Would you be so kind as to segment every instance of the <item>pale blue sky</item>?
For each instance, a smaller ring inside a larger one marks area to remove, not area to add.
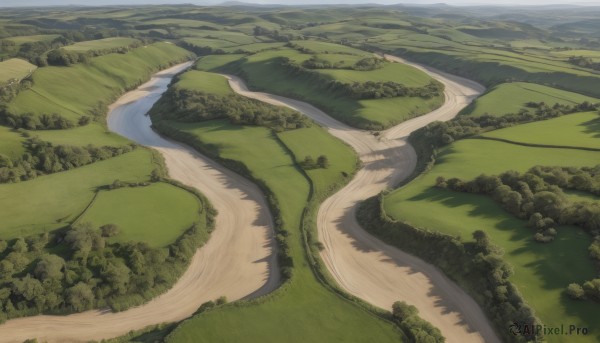
[[[395,4],[400,3],[425,4],[444,3],[458,5],[470,4],[471,5],[536,5],[559,4],[590,5],[600,6],[600,0],[580,0],[576,1],[562,0],[345,0],[249,0],[244,2],[250,2],[264,4],[359,4],[366,3]],[[169,4],[188,3],[212,5],[223,2],[225,0],[97,0],[93,1],[85,0],[0,0],[0,6],[30,6],[53,5],[112,5],[135,4]]]

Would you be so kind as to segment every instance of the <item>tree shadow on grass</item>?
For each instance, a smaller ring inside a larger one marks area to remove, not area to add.
[[[592,134],[594,138],[600,138],[600,117],[593,119],[580,124],[578,125],[581,126],[585,126],[585,133]]]

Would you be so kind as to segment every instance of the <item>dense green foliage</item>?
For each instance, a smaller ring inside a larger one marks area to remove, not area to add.
[[[445,342],[445,338],[441,334],[440,330],[434,327],[429,323],[425,321],[418,316],[418,310],[417,308],[402,301],[393,303],[392,312],[394,318],[404,330],[404,331],[408,333],[411,340],[416,343],[441,343]]]
[[[234,94],[223,96],[185,89],[170,88],[154,106],[151,112],[153,118],[179,121],[184,122],[196,122],[220,118],[228,118],[233,124],[265,126],[278,130],[294,129],[311,126],[311,122],[299,113],[289,109],[266,104],[259,101]]]
[[[502,259],[503,251],[491,243],[485,232],[476,230],[473,234],[475,242],[463,242],[459,239],[435,231],[431,231],[415,227],[405,222],[389,220],[383,208],[383,195],[364,202],[358,210],[357,217],[361,226],[373,234],[405,251],[415,255],[437,266],[470,292],[474,298],[479,301],[488,316],[498,328],[506,327],[507,323],[514,321],[534,324],[540,321],[535,316],[533,311],[524,301],[515,286],[510,282],[509,278],[513,273],[513,268]],[[520,342],[535,340],[535,336],[514,336],[505,331],[498,331],[506,342]]]
[[[145,243],[134,242],[122,243],[110,242],[108,238],[119,233],[119,229],[116,225],[107,224],[99,228],[84,222],[73,225],[65,230],[13,239],[8,243],[0,240],[1,253],[3,257],[1,262],[0,299],[3,310],[0,318],[4,319],[39,313],[57,313],[87,310],[96,307],[109,306],[116,310],[122,310],[141,303],[166,290],[176,281],[179,274],[183,271],[197,247],[206,240],[206,232],[212,230],[214,212],[205,200],[202,200],[203,205],[200,218],[175,242],[164,248],[154,248]]]
[[[22,157],[14,158],[10,158],[0,154],[0,183],[25,181],[35,178],[40,175],[48,174],[68,170],[86,165],[98,161],[104,160],[130,151],[135,148],[135,145],[130,145],[118,147],[96,147],[92,145],[81,147],[65,145],[54,145],[36,138],[30,138],[24,143],[26,150]]]
[[[596,103],[600,102],[598,99],[567,91],[537,84],[518,82],[510,82],[501,84],[493,87],[487,91],[481,96],[475,100],[460,113],[472,116],[480,116],[486,114],[500,116],[511,113],[535,112],[538,109],[529,105],[533,103],[543,103],[549,105],[556,104],[574,106],[585,102],[592,103]]]

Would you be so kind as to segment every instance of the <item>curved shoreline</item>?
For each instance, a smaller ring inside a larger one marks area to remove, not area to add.
[[[202,303],[225,295],[230,300],[261,296],[271,292],[279,286],[279,270],[274,249],[272,217],[263,195],[257,186],[185,145],[165,139],[152,130],[150,118],[145,115],[166,89],[173,76],[189,67],[191,61],[162,71],[154,75],[151,80],[132,91],[125,94],[110,107],[108,122],[109,129],[141,144],[158,150],[164,156],[170,177],[199,190],[208,198],[219,213],[216,218],[216,227],[207,243],[196,252],[187,269],[171,289],[143,305],[115,313],[105,310],[96,310],[64,316],[52,316],[44,315],[14,319],[0,325],[0,342],[20,342],[34,337],[41,341],[54,342],[82,342],[116,337],[152,325],[183,320],[193,314]]]
[[[320,207],[317,219],[319,238],[325,247],[320,255],[335,280],[347,291],[378,307],[389,309],[394,301],[403,300],[417,307],[422,317],[440,329],[449,342],[501,342],[480,307],[469,295],[434,266],[385,243],[370,235],[356,222],[355,211],[360,202],[384,190],[392,187],[411,175],[416,166],[417,157],[413,147],[405,141],[411,132],[434,121],[452,119],[463,108],[484,91],[484,87],[474,82],[400,59],[386,54],[387,59],[417,67],[445,85],[445,103],[439,108],[427,114],[407,121],[384,131],[377,137],[366,131],[353,128],[334,119],[308,103],[266,93],[250,91],[239,77],[226,75],[233,90],[238,94],[275,105],[289,107],[305,114],[327,129],[333,135],[352,146],[359,155],[363,166],[349,184],[325,201]]]

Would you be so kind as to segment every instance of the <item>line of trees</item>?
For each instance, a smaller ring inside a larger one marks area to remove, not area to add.
[[[269,127],[277,131],[281,131],[307,127],[311,126],[311,121],[305,116],[296,111],[286,108],[271,105],[235,94],[222,96],[186,89],[180,89],[172,86],[155,105],[150,112],[153,118],[173,120],[185,122],[196,122],[219,118],[228,118],[231,123],[241,125],[253,125]]]
[[[444,85],[436,81],[432,81],[428,85],[421,87],[408,87],[402,84],[391,81],[385,82],[377,82],[373,81],[346,83],[334,80],[316,71],[305,68],[286,57],[280,57],[277,62],[290,73],[295,76],[304,76],[312,79],[319,88],[357,99],[369,99],[399,97],[421,97],[427,99],[441,95],[444,89]]]
[[[396,301],[392,307],[392,315],[394,320],[397,324],[408,335],[411,342],[418,343],[442,343],[446,341],[440,330],[418,316],[418,310],[417,308],[402,301]]]
[[[342,60],[333,63],[325,59],[321,58],[316,55],[312,55],[309,59],[302,62],[302,67],[309,69],[345,69],[363,71],[368,71],[382,68],[387,63],[384,59],[375,57],[367,57],[357,61],[354,65],[344,66],[344,61]]]
[[[429,99],[443,95],[444,87],[439,81],[432,80],[428,85],[421,87],[408,87],[403,84],[391,81],[383,82],[376,82],[372,81],[362,82],[344,83],[337,81],[331,84],[330,88],[356,99],[375,99],[382,98],[405,97],[419,97],[425,99]]]
[[[117,147],[113,147],[107,146],[97,147],[91,144],[83,147],[72,146],[68,145],[55,145],[35,137],[26,140],[24,144],[26,151],[21,157],[15,158],[10,158],[4,155],[0,154],[0,183],[7,183],[24,181],[33,179],[40,175],[50,174],[75,168],[106,159],[132,151],[136,147],[134,144]]]

